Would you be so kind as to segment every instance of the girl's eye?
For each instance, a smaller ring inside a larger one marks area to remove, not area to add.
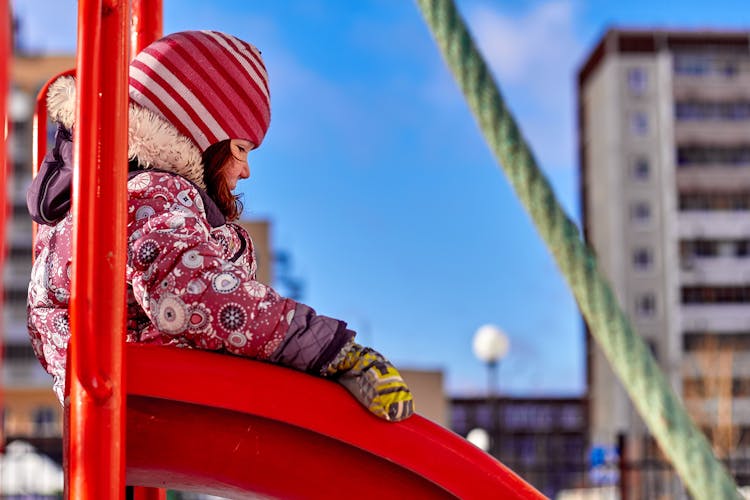
[[[239,151],[241,152],[245,152],[245,148],[241,146],[237,145],[239,146],[237,146]]]

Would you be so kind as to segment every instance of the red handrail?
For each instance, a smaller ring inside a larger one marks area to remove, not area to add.
[[[162,0],[132,0],[131,11],[131,24],[130,57],[131,60],[144,48],[154,41],[162,37],[163,33],[163,5]]]
[[[74,147],[73,207],[73,277],[70,308],[71,332],[69,379],[70,412],[68,430],[68,496],[77,499],[116,499],[124,496],[124,434],[123,417],[124,401],[122,357],[125,327],[125,240],[127,149],[127,30],[128,0],[79,0],[78,20],[77,95],[76,123]]]

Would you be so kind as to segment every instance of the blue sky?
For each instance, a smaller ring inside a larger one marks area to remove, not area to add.
[[[518,395],[581,395],[585,381],[582,325],[573,300],[556,267],[482,139],[413,2],[404,0],[356,0],[224,1],[164,0],[164,32],[188,29],[215,29],[232,33],[260,47],[269,70],[272,99],[272,124],[265,143],[251,158],[252,177],[238,187],[245,193],[246,217],[272,219],[274,246],[293,255],[293,273],[305,281],[305,301],[321,313],[347,320],[363,341],[382,351],[400,367],[444,369],[447,389],[454,394],[476,394],[486,390],[486,372],[471,350],[471,337],[480,325],[493,322],[508,333],[512,348],[500,368],[501,392]],[[499,81],[503,93],[567,211],[578,219],[574,100],[575,73],[587,53],[608,27],[750,29],[750,12],[746,0],[613,2],[597,0],[501,1],[465,0],[457,3]],[[23,20],[22,41],[29,50],[63,52],[75,49],[75,0],[12,0],[12,5]]]

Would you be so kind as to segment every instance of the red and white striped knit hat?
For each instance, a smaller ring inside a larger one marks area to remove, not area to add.
[[[172,34],[154,42],[139,53],[130,65],[129,92],[131,101],[160,115],[190,139],[203,153],[211,144],[228,139],[246,139],[259,147],[270,124],[270,102],[267,73],[259,52],[254,46],[228,34],[212,31],[185,31]]]

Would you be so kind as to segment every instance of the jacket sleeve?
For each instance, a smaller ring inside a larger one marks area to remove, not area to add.
[[[128,281],[132,285],[134,296],[157,329],[164,335],[178,337],[178,343],[206,349],[225,349],[232,353],[253,358],[266,359],[301,369],[307,368],[288,360],[297,359],[293,354],[299,342],[288,342],[301,336],[316,340],[309,345],[315,344],[315,360],[326,358],[330,350],[340,343],[343,322],[312,314],[320,319],[316,321],[294,321],[297,310],[304,310],[295,301],[282,297],[271,288],[256,281],[247,259],[227,260],[220,244],[211,237],[211,230],[205,218],[201,197],[193,185],[181,177],[146,172],[131,179],[128,184],[129,197],[128,216]]]
[[[71,197],[71,186],[73,174],[72,165],[73,146],[71,132],[58,123],[55,146],[45,157],[37,174],[28,188],[26,197],[27,205],[31,218],[39,224],[48,225],[54,225],[63,219],[70,209]]]

